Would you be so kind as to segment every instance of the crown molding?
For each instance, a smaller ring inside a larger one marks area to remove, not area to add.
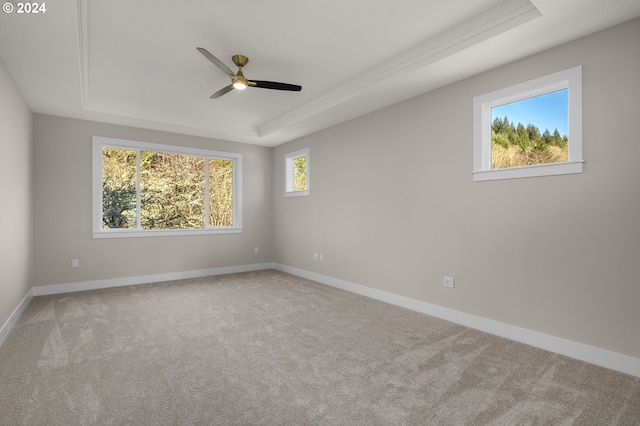
[[[88,66],[89,68],[88,59],[88,31],[87,27],[88,17],[88,9],[87,0],[77,0],[78,37],[78,45],[81,83],[80,87],[81,95],[81,99],[83,110],[88,97],[89,90],[88,85]]]
[[[153,123],[165,129],[177,129],[189,134],[198,131],[197,133],[216,138],[232,137],[236,138],[241,137],[246,140],[259,140],[257,128],[252,126],[225,126],[217,125],[215,129],[202,126],[200,123],[194,121],[178,119],[173,117],[150,113],[142,110],[133,109],[126,105],[119,105],[109,100],[96,98],[84,99],[82,105],[83,110],[107,114],[117,117],[124,117],[131,120],[138,120]]]
[[[81,82],[81,106],[83,110],[107,114],[129,120],[141,120],[171,128],[181,129],[190,133],[194,131],[216,137],[232,136],[236,138],[240,137],[247,141],[259,142],[266,137],[348,101],[364,93],[383,80],[400,77],[418,69],[423,68],[452,55],[539,17],[542,13],[528,0],[509,0],[497,7],[452,29],[362,74],[355,83],[351,81],[342,84],[320,96],[286,113],[269,120],[258,126],[229,126],[212,128],[206,128],[195,122],[154,114],[104,99],[90,97],[88,22],[88,0],[76,0],[78,13],[78,46]]]
[[[350,81],[338,86],[325,94],[297,108],[264,123],[258,127],[258,133],[261,138],[311,117],[360,95],[369,89],[373,85],[383,80],[398,77],[421,68],[425,67],[497,35],[505,32],[541,16],[540,11],[528,0],[509,0],[501,5],[442,34],[403,54],[368,71],[360,76],[356,82]]]
[[[240,137],[249,141],[259,140],[258,127],[250,126],[218,126],[214,129],[204,127],[197,122],[151,113],[133,108],[129,105],[123,105],[110,100],[90,96],[89,63],[88,18],[88,0],[77,0],[78,32],[79,47],[78,45],[81,82],[81,106],[82,110],[108,114],[112,116],[132,120],[141,120],[159,125],[169,131],[180,130],[188,134],[197,134],[220,138],[231,137],[236,138]]]

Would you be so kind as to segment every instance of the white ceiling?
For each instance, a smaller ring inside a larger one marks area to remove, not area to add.
[[[0,13],[0,55],[34,112],[189,134],[267,146],[274,146],[512,61],[640,16],[640,0],[321,0],[247,0],[243,2],[200,0],[178,1],[136,0],[59,0],[46,2],[46,13],[34,15]],[[302,85],[301,93],[254,88],[232,92],[212,101],[208,96],[230,83],[229,78],[195,49],[202,46],[236,71],[230,56],[241,53],[251,58],[244,70],[246,77]]]

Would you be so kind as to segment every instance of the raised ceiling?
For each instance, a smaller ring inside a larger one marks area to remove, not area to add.
[[[163,2],[148,0],[59,0],[46,3],[46,13],[26,15],[14,12],[0,14],[0,54],[33,112],[189,134],[267,146],[274,146],[526,56],[640,16],[640,0],[378,0],[325,0],[321,1],[277,0],[230,2],[199,0]],[[254,88],[231,92],[213,101],[209,96],[229,83],[229,78],[201,55],[195,47],[204,47],[235,71],[231,56],[239,53],[251,58],[244,70],[246,77],[302,85],[302,92],[287,92]]]

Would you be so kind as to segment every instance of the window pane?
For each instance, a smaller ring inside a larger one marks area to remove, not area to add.
[[[568,88],[529,98],[492,108],[492,134],[491,149],[492,169],[496,169],[562,162],[568,161]]]
[[[210,219],[210,225],[216,227],[233,225],[233,162],[230,160],[214,159],[209,161]]]
[[[303,156],[294,159],[294,190],[298,191],[307,190],[307,185],[306,181],[307,179],[307,156]]]
[[[104,147],[102,151],[102,228],[136,228],[136,151]]]
[[[204,228],[204,157],[153,151],[140,151],[140,186],[141,208],[141,228],[146,230],[169,229],[185,229]]]

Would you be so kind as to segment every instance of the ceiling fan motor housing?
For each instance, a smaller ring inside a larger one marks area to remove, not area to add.
[[[248,57],[247,57],[243,55],[234,55],[233,57],[232,55],[232,60],[236,66],[240,67],[244,67],[249,61]]]

